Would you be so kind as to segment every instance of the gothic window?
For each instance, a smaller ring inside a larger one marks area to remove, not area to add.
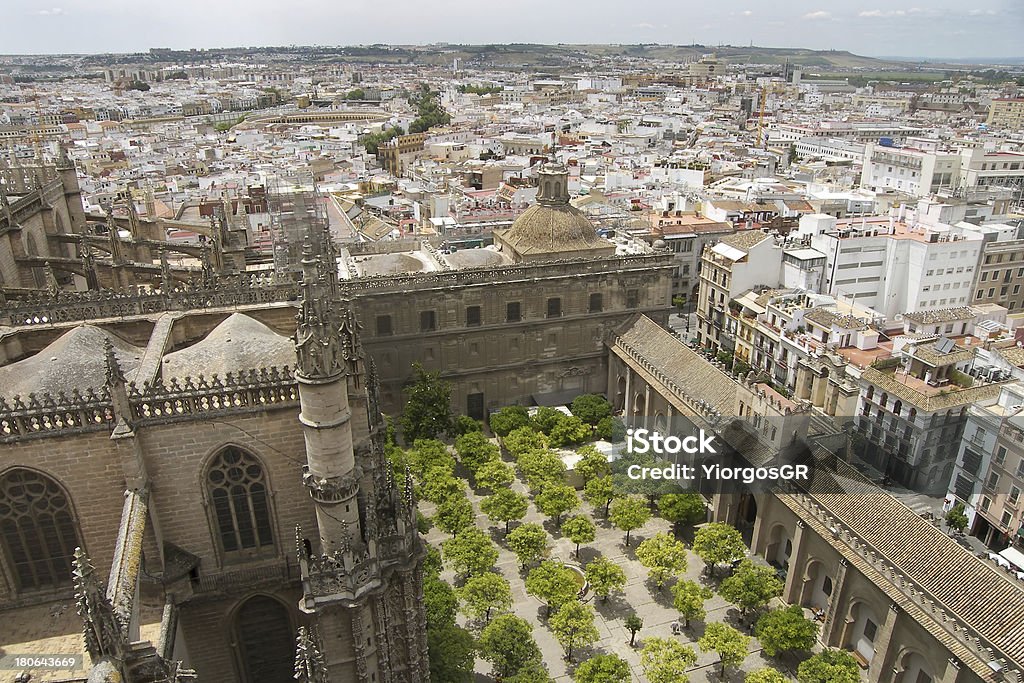
[[[603,297],[601,293],[591,293],[589,296],[589,312],[595,313],[603,311]]]
[[[228,447],[221,451],[209,467],[206,477],[206,483],[212,506],[217,537],[223,551],[230,553],[246,550],[265,550],[274,548],[266,474],[260,462],[250,454],[235,447]]]
[[[242,679],[250,683],[277,683],[292,679],[295,648],[291,621],[287,608],[278,601],[268,596],[257,595],[246,600],[237,611],[234,621],[234,628],[242,672]]]
[[[79,544],[73,513],[68,495],[55,481],[37,472],[19,468],[10,470],[0,478],[0,540],[5,557],[20,590],[31,590],[70,583],[74,550]]]
[[[506,322],[517,322],[522,319],[521,312],[521,306],[520,302],[508,302],[506,306]]]

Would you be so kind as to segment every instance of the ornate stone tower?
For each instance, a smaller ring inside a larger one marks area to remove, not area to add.
[[[384,451],[384,428],[377,402],[378,390],[372,361],[365,367],[357,323],[350,302],[340,296],[333,245],[326,234],[314,243],[307,237],[303,248],[301,302],[296,335],[297,377],[307,460],[303,479],[316,509],[318,537],[314,540],[297,533],[297,547],[303,587],[300,609],[311,616],[311,629],[300,632],[296,674],[297,680],[337,683],[419,683],[428,679],[422,580],[423,547],[416,530],[411,484],[400,494]]]

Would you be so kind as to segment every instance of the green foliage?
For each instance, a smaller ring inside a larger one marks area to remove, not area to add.
[[[496,492],[506,487],[514,481],[514,474],[510,466],[499,460],[493,460],[482,465],[475,473],[475,480],[478,487],[488,489]]]
[[[422,439],[414,442],[412,448],[406,452],[406,461],[409,465],[413,473],[421,483],[426,479],[426,473],[431,470],[442,470],[452,473],[455,468],[455,460],[443,443],[433,439]]]
[[[798,683],[860,683],[859,665],[852,655],[842,650],[826,650],[811,657],[799,665],[797,675]]]
[[[531,664],[541,662],[542,656],[532,634],[533,626],[524,619],[508,614],[497,617],[482,629],[479,641],[480,656],[492,665],[494,675],[507,680]]]
[[[584,488],[584,497],[589,504],[596,508],[604,507],[604,517],[609,516],[609,505],[617,497],[613,479],[609,476],[594,478],[587,482]]]
[[[452,417],[451,412],[451,383],[441,380],[438,372],[428,372],[418,363],[413,363],[413,378],[411,383],[405,387],[404,392],[408,398],[401,419],[403,437],[407,443],[412,443],[421,438],[433,439],[451,430]]]
[[[654,637],[646,640],[641,651],[641,666],[647,678],[650,683],[685,683],[689,680],[686,674],[687,669],[695,664],[697,660],[695,652],[689,647],[685,646],[673,639]]]
[[[600,654],[592,657],[581,664],[574,673],[573,678],[576,683],[629,683],[631,679],[631,673],[628,663],[617,655],[611,654]]]
[[[577,417],[562,415],[549,434],[549,439],[551,446],[556,447],[570,446],[580,444],[591,438],[593,434],[592,428]]]
[[[627,578],[623,569],[616,563],[601,555],[587,564],[585,568],[585,577],[594,593],[603,600],[607,600],[611,593],[621,591],[625,585]]]
[[[744,683],[789,683],[790,679],[775,669],[764,668],[756,670],[748,674],[744,680]]]
[[[463,480],[454,476],[449,469],[433,468],[428,470],[420,487],[420,498],[439,505],[450,498],[464,498],[466,485]]]
[[[458,603],[457,595],[450,585],[435,575],[426,574],[424,578],[423,588],[424,594],[424,604],[428,628],[437,626],[454,625]]]
[[[546,449],[548,444],[546,436],[529,426],[523,426],[512,429],[502,440],[502,444],[517,461],[521,456],[530,451]]]
[[[425,576],[439,576],[443,565],[441,553],[435,546],[428,543],[426,555],[424,559],[423,570]]]
[[[707,514],[707,508],[703,498],[700,494],[692,493],[679,493],[675,494],[666,494],[660,497],[658,501],[659,512],[663,518],[673,523],[689,526],[704,520]]]
[[[575,398],[572,402],[570,409],[573,415],[590,425],[595,425],[602,419],[611,416],[612,410],[611,404],[602,396],[595,394],[584,394]]]
[[[687,563],[687,558],[685,545],[666,533],[659,533],[641,542],[636,551],[637,557],[641,564],[648,569],[650,578],[654,580],[659,590],[663,585],[666,579],[685,571]]]
[[[457,87],[458,92],[465,93],[483,95],[491,94],[501,92],[503,88],[499,85],[476,85],[462,84]]]
[[[424,132],[435,126],[448,124],[452,118],[440,107],[437,97],[437,93],[432,91],[428,88],[415,97],[411,99],[411,103],[417,107],[418,117],[410,123],[409,132],[414,133]]]
[[[531,423],[534,428],[546,435],[550,435],[551,432],[565,415],[563,412],[550,407],[539,407],[531,419]]]
[[[649,454],[625,454],[613,463],[613,479],[617,491],[621,494],[637,494],[645,497],[649,506],[653,508],[657,500],[661,495],[678,492],[679,488],[675,483],[669,480],[658,480],[650,478],[636,479],[628,476],[629,468],[634,465],[641,467],[663,467],[670,463],[657,460]]]
[[[768,604],[771,599],[781,595],[784,585],[777,575],[774,568],[766,566],[755,565],[750,559],[742,561],[733,574],[722,581],[719,587],[719,592],[721,596],[730,602],[738,606],[744,615],[750,610],[760,608]]]
[[[519,457],[518,462],[520,470],[527,485],[534,491],[540,491],[550,484],[565,484],[566,466],[560,457],[552,451],[544,450],[533,450],[525,453]]]
[[[704,605],[705,601],[710,599],[714,596],[711,590],[691,580],[683,580],[676,583],[672,589],[674,598],[673,605],[684,619],[684,626],[689,627],[691,620],[703,620],[706,616]]]
[[[593,522],[587,516],[579,515],[566,520],[561,526],[561,530],[564,535],[570,539],[576,546],[575,554],[579,557],[579,545],[589,543],[595,541],[596,528]],[[573,494],[575,497],[575,490]]]
[[[151,88],[148,84],[142,81],[138,80],[134,80],[127,86],[126,90],[131,90],[143,92],[149,91]]]
[[[472,681],[475,661],[475,644],[472,635],[464,629],[455,625],[447,625],[427,630],[427,641],[431,680],[442,681],[453,683],[468,683]]]
[[[489,419],[490,430],[496,435],[500,437],[504,437],[514,430],[519,428],[528,426],[531,423],[527,409],[522,406],[515,405],[507,406],[492,414]]]
[[[527,523],[518,527],[507,535],[507,543],[510,549],[517,557],[524,568],[530,564],[545,556],[549,547],[549,538],[547,533],[541,525],[534,523]]]
[[[571,487],[564,484],[549,482],[544,485],[539,495],[536,496],[534,503],[541,512],[554,520],[556,527],[560,527],[562,515],[575,509],[579,506],[580,502],[575,490]]]
[[[740,532],[728,524],[715,522],[703,526],[696,532],[692,548],[695,553],[706,563],[709,573],[713,573],[715,564],[729,562],[743,558],[746,554],[746,548]]]
[[[346,94],[346,99],[351,100],[365,100],[366,98],[365,92],[362,88],[357,88],[350,91]]]
[[[619,529],[626,532],[625,544],[629,546],[630,535],[633,530],[643,527],[650,518],[650,510],[646,503],[638,497],[631,496],[624,498],[619,498],[612,501],[609,510],[609,520]]]
[[[968,519],[965,513],[965,508],[962,503],[958,503],[946,513],[945,520],[947,525],[958,532],[962,532],[967,525]]]
[[[460,496],[450,496],[438,505],[434,518],[434,522],[439,529],[455,536],[474,525],[475,512],[471,503],[467,498]]]
[[[430,518],[417,511],[416,514],[416,526],[418,533],[426,535],[432,527],[432,523]]]
[[[517,673],[510,677],[502,679],[504,683],[553,683],[553,680],[541,660],[527,662]]]
[[[362,144],[368,154],[375,155],[378,153],[379,147],[382,143],[386,142],[405,133],[405,132],[400,126],[393,126],[376,133],[369,133],[358,138],[358,142]]]
[[[548,609],[548,613],[561,607],[565,604],[577,600],[579,588],[575,573],[559,561],[549,561],[543,562],[528,573],[525,583],[526,592],[545,603]]]
[[[738,667],[747,656],[750,637],[744,635],[728,624],[714,622],[706,625],[704,634],[697,643],[701,650],[707,653],[713,651],[717,652],[722,666],[721,675],[725,677],[727,669]]]
[[[631,613],[624,621],[624,628],[629,631],[631,635],[630,644],[631,648],[635,643],[635,636],[643,627],[643,619],[634,613]]]
[[[561,605],[549,621],[549,627],[555,637],[565,650],[567,659],[571,662],[573,649],[586,646],[595,642],[599,639],[599,633],[594,623],[595,615],[592,607],[580,603],[576,601],[569,601]]]
[[[442,544],[442,552],[445,560],[456,574],[473,576],[481,574],[491,569],[496,563],[498,556],[498,550],[488,536],[482,531],[476,528],[469,528],[454,538],[445,540]]]
[[[754,631],[768,656],[776,656],[783,652],[810,650],[817,640],[818,626],[815,622],[805,617],[802,608],[797,605],[792,605],[784,609],[767,612],[760,617]]]
[[[472,619],[483,619],[489,622],[492,610],[507,611],[512,607],[512,597],[510,585],[502,576],[491,571],[469,579],[462,588],[458,591],[458,595],[462,602],[461,611]]]
[[[609,441],[615,441],[617,433],[622,430],[617,430],[617,426],[621,427],[621,424],[616,421],[614,417],[607,417],[600,419],[594,428],[594,436],[598,439]]]
[[[473,431],[459,436],[455,442],[455,449],[460,462],[474,475],[480,467],[488,462],[500,460],[500,448],[494,444],[480,431]]]
[[[680,309],[686,304],[687,300],[686,295],[682,294],[676,294],[672,296],[671,301],[672,305]]]
[[[453,420],[452,431],[454,435],[459,436],[470,433],[483,431],[483,423],[468,416],[464,415],[459,415]]]
[[[522,519],[528,511],[528,498],[510,488],[501,488],[495,493],[483,499],[481,503],[481,509],[491,522],[504,522],[506,535],[509,533],[509,525],[511,521]]]
[[[577,452],[581,457],[574,467],[574,471],[578,473],[582,479],[586,482],[597,477],[605,476],[609,474],[611,468],[606,456],[598,451],[595,447],[589,445],[580,448]]]

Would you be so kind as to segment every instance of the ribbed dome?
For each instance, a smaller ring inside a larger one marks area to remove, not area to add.
[[[503,241],[514,249],[517,253],[525,255],[543,253],[580,251],[608,245],[605,241],[598,236],[592,223],[580,210],[567,203],[565,204],[536,204],[528,209],[516,219],[511,227],[503,236]]]

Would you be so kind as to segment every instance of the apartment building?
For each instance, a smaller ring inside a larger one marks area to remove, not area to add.
[[[697,212],[675,211],[656,211],[647,215],[651,228],[651,235],[654,240],[663,240],[666,247],[674,253],[677,266],[673,278],[673,294],[683,294],[689,297],[696,296],[699,285],[699,274],[702,254],[706,245],[717,243],[721,238],[734,233],[735,229],[731,223],[713,220]]]
[[[956,151],[935,152],[908,147],[898,147],[867,142],[865,146],[861,179],[861,186],[875,191],[896,190],[915,196],[923,197],[945,188],[958,186],[959,176],[962,160],[960,153]]]
[[[1018,131],[1024,129],[1024,98],[1001,98],[992,100],[986,120],[986,124],[990,129]]]

